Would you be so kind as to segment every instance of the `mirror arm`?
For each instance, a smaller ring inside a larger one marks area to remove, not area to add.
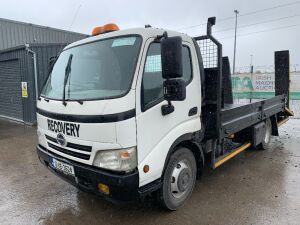
[[[157,35],[157,38],[156,36],[155,41],[160,41],[162,38],[167,39],[168,38],[168,34],[165,30],[164,33],[161,35]]]
[[[173,113],[175,108],[174,107],[171,102],[171,100],[167,100],[168,104],[166,105],[162,105],[161,110],[163,116]],[[170,79],[166,79],[167,81]]]

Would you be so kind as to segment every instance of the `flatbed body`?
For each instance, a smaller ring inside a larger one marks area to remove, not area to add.
[[[272,98],[261,100],[246,104],[225,104],[223,109],[221,109],[221,124],[222,136],[223,138],[240,131],[248,127],[252,126],[269,118],[281,112],[285,112],[285,103],[286,95],[280,95]]]

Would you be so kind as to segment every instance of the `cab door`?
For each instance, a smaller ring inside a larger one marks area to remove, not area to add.
[[[183,74],[182,78],[186,83],[186,99],[183,101],[172,102],[175,108],[173,113],[163,116],[161,110],[162,106],[167,104],[163,97],[163,83],[161,63],[161,47],[160,43],[154,41],[154,39],[150,39],[146,43],[142,62],[137,83],[136,94],[136,105],[137,138],[138,160],[138,166],[140,173],[140,186],[150,182],[160,177],[163,169],[166,157],[171,146],[180,136],[201,130],[200,116],[201,110],[201,92],[199,68],[195,50],[193,45],[188,42],[183,42],[182,50]],[[143,173],[143,166],[148,165],[150,169],[147,173]]]

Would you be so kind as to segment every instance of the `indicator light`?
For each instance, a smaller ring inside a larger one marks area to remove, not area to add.
[[[145,165],[143,168],[144,173],[150,172],[149,171],[150,169],[149,165]]]

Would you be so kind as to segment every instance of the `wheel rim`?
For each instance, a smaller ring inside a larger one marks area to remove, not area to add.
[[[266,130],[264,140],[265,143],[269,143],[271,135],[271,128],[270,123],[266,122]]]
[[[175,166],[172,173],[171,179],[171,183],[170,187],[172,195],[175,198],[180,198],[188,191],[190,186],[191,186],[192,180],[192,172],[190,166],[189,168],[189,164],[184,161],[179,161]]]

